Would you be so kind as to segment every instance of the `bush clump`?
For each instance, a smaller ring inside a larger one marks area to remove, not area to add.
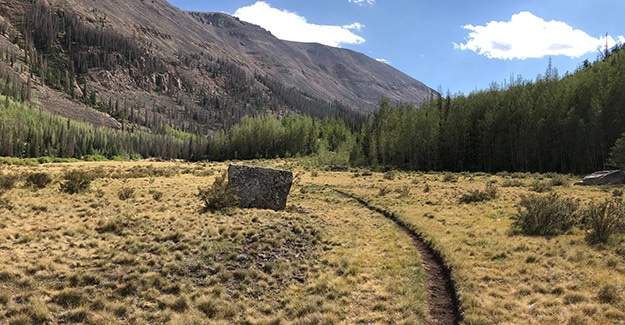
[[[490,199],[489,195],[485,192],[480,190],[473,190],[468,193],[462,195],[459,201],[466,204],[476,202],[481,202],[485,201],[490,200]]]
[[[564,175],[558,174],[556,175],[555,175],[551,178],[550,183],[551,186],[561,186],[565,187],[569,185],[569,181],[567,177]]]
[[[9,190],[15,187],[15,185],[18,179],[18,176],[13,174],[9,174],[3,175],[5,174],[0,174],[0,189],[5,190]]]
[[[444,182],[457,182],[458,180],[458,176],[450,172],[448,172],[444,174],[442,180]]]
[[[227,183],[227,171],[216,177],[214,183],[210,186],[204,188],[200,187],[197,196],[204,204],[204,211],[216,211],[237,206],[240,201],[232,189],[228,188]]]
[[[118,192],[118,198],[121,200],[126,200],[132,198],[134,198],[135,194],[134,195],[135,189],[131,187],[122,187]]]
[[[545,196],[534,195],[523,197],[521,200],[517,215],[513,217],[512,232],[516,234],[521,234],[535,236],[553,236],[558,235],[567,231],[577,223],[579,202],[569,198],[560,198],[556,193]]]
[[[539,181],[540,180],[537,180],[533,182],[530,187],[530,190],[539,193],[543,193],[548,192],[552,190],[552,186],[551,183]]]
[[[592,230],[586,237],[587,241],[591,243],[607,243],[611,236],[619,231],[623,231],[625,224],[625,204],[622,199],[607,199],[603,202],[599,203],[590,203],[582,212],[583,227]]]
[[[495,184],[488,182],[485,187],[485,191],[477,190],[473,190],[468,193],[463,195],[460,199],[460,203],[467,203],[465,204],[476,202],[480,202],[492,200],[497,198],[499,194],[499,190]]]
[[[383,178],[387,180],[395,180],[396,177],[397,179],[397,172],[393,170],[392,170],[383,174]]]
[[[72,194],[82,193],[88,190],[90,186],[92,180],[90,176],[87,172],[79,170],[71,170],[63,176],[64,181],[61,185],[60,191],[67,193]]]
[[[27,186],[36,189],[42,189],[44,188],[52,182],[52,178],[50,177],[48,173],[42,172],[37,172],[31,174],[27,176],[26,183]]]

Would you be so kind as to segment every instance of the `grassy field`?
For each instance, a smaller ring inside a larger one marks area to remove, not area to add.
[[[625,242],[621,236],[614,236],[606,244],[590,244],[586,239],[589,231],[575,227],[560,235],[548,237],[512,234],[510,228],[522,196],[555,194],[580,201],[580,206],[622,195],[620,187],[569,187],[573,180],[559,175],[514,174],[454,174],[353,171],[331,172],[304,167],[295,161],[263,161],[251,163],[290,169],[297,176],[285,211],[231,209],[215,213],[203,212],[197,189],[211,184],[216,176],[227,168],[227,164],[141,161],[57,164],[0,167],[0,323],[15,324],[85,323],[90,324],[232,324],[372,324],[376,323],[421,324],[428,323],[428,309],[422,265],[411,238],[391,221],[336,193],[333,188],[351,193],[395,214],[440,251],[453,274],[466,324],[625,324]],[[60,191],[65,174],[75,170],[87,172],[93,180],[85,193],[69,194]],[[46,173],[52,181],[39,189],[33,186],[33,174]],[[470,200],[480,191],[492,196],[478,203]]]
[[[510,228],[514,216],[518,214],[518,206],[523,196],[538,195],[546,196],[556,192],[560,197],[578,200],[581,208],[592,202],[622,196],[622,187],[586,187],[570,186],[575,179],[558,175],[514,174],[489,175],[479,174],[370,173],[364,172],[345,177],[323,174],[313,181],[330,185],[355,194],[366,199],[373,205],[396,213],[401,220],[411,225],[440,251],[451,269],[467,324],[625,324],[625,242],[622,236],[614,236],[605,244],[589,244],[586,239],[589,231],[574,228],[560,235],[548,237],[513,235]],[[488,188],[494,191],[494,199],[470,203],[460,203],[474,192],[488,192]]]
[[[321,185],[303,181],[304,169],[291,163],[273,161],[268,163],[295,170],[299,177],[292,189],[287,211],[233,209],[216,213],[204,212],[197,196],[199,186],[208,186],[227,164],[191,164],[172,162],[103,162],[1,167],[0,226],[0,317],[1,324],[47,324],[70,323],[103,324],[233,324],[423,323],[427,318],[427,305],[418,253],[407,235],[387,219],[360,206]],[[92,180],[86,193],[71,194],[60,192],[66,173],[78,170],[87,172]],[[32,185],[32,175],[46,173],[53,181],[39,189]]]

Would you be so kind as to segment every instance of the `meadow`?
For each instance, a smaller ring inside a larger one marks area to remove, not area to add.
[[[573,200],[582,207],[622,196],[622,187],[570,187],[576,177],[559,175],[458,173],[377,172],[361,169],[339,173],[311,167],[297,160],[269,160],[245,162],[293,170],[295,179],[285,211],[229,208],[213,212],[205,210],[198,196],[198,188],[208,186],[227,168],[227,163],[189,163],[173,161],[95,162],[0,166],[0,324],[58,324],[65,323],[108,324],[436,324],[430,315],[425,271],[412,237],[394,222],[336,191],[347,192],[393,214],[439,252],[448,266],[459,297],[464,324],[616,324],[625,322],[625,242],[619,233],[600,243],[588,241],[590,230],[575,226],[562,233],[548,236],[529,236],[510,231],[523,197],[556,195]],[[67,175],[77,171],[89,174],[89,182],[70,195]]]

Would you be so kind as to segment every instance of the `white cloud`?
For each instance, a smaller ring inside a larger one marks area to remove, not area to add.
[[[529,12],[525,11],[513,15],[509,22],[492,21],[483,26],[466,25],[462,28],[469,30],[468,41],[463,44],[453,43],[456,49],[473,51],[488,58],[507,59],[517,59],[538,58],[546,56],[555,56],[562,55],[575,58],[600,49],[605,48],[606,40],[605,36],[598,38],[592,37],[582,30],[576,29],[563,22],[551,20],[547,21]],[[623,36],[618,36],[618,41],[608,35],[608,46],[612,47],[618,42],[622,43],[625,39]]]
[[[233,15],[244,21],[259,25],[269,31],[278,38],[285,40],[301,42],[314,42],[336,47],[338,47],[342,44],[360,44],[365,42],[365,39],[351,31],[354,30],[358,31],[365,26],[357,23],[340,26],[328,25],[320,25],[309,23],[306,18],[292,12],[271,7],[269,4],[263,1],[259,1],[252,5],[237,9]]]
[[[375,0],[348,0],[349,3],[354,3],[360,5],[364,5],[366,3],[370,5],[374,5],[375,4]]]
[[[390,66],[391,62],[386,59],[382,58],[376,58],[375,60],[379,62],[386,63],[384,64],[389,64]]]

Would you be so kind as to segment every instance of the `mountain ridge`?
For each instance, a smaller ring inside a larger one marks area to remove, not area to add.
[[[204,13],[180,10],[164,0],[145,0],[129,2],[114,0],[104,2],[92,0],[36,0],[26,3],[16,0],[0,2],[0,10],[7,32],[3,33],[5,48],[16,45],[21,52],[20,56],[29,68],[43,109],[72,118],[74,114],[54,107],[68,105],[48,101],[40,95],[55,90],[65,94],[61,97],[74,102],[79,101],[113,118],[117,123],[93,121],[82,115],[87,122],[109,126],[130,125],[145,129],[152,129],[164,124],[186,132],[205,134],[231,126],[242,117],[270,112],[279,115],[302,113],[317,116],[362,116],[375,111],[381,98],[386,97],[398,102],[410,102],[416,105],[437,95],[435,91],[397,69],[355,51],[312,43],[300,43],[280,40],[263,28],[224,13]]]

